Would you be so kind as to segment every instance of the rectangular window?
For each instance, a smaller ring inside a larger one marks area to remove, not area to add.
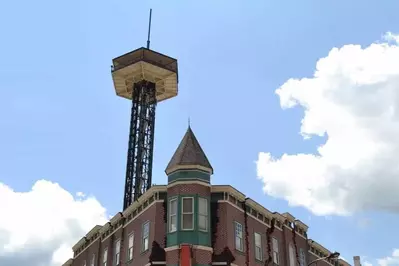
[[[145,251],[149,249],[149,236],[150,224],[151,223],[147,222],[143,224],[142,233],[142,251]]]
[[[272,239],[273,256],[273,262],[278,265],[279,263],[279,253],[278,240],[275,238]]]
[[[128,261],[129,261],[133,259],[133,249],[134,239],[134,235],[135,234],[131,233],[128,238]]]
[[[83,261],[83,266],[86,266],[86,260]]]
[[[256,260],[262,261],[262,245],[261,234],[257,233],[254,233],[255,247],[255,256]]]
[[[191,197],[183,197],[182,200],[182,230],[193,230],[194,228],[194,203],[194,199]]]
[[[204,198],[199,198],[198,205],[198,226],[199,230],[204,231],[206,232],[208,229],[208,200]]]
[[[169,203],[169,232],[175,232],[177,229],[177,203],[178,203],[176,198],[172,199],[171,199]]]
[[[120,263],[120,240],[118,240],[115,242],[114,255],[114,265],[119,265]]]
[[[107,266],[107,259],[108,249],[106,249],[108,248],[104,249],[103,258],[103,266]]]
[[[295,263],[296,255],[294,249],[294,247],[292,243],[290,243],[289,246],[289,265],[292,266],[296,266],[296,261]]]
[[[300,254],[300,266],[306,266],[306,256],[305,252],[301,247],[300,252],[299,256]]]
[[[240,251],[243,251],[243,233],[242,235],[243,229],[242,224],[235,222],[235,248]]]
[[[95,254],[92,254],[91,263],[90,261],[90,266],[94,266],[95,264]]]

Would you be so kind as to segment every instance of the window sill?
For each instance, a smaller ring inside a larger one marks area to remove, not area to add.
[[[243,251],[236,249],[235,250],[236,252],[242,255],[245,255],[245,252],[242,250]]]
[[[255,258],[255,263],[264,264],[264,261],[260,260]]]
[[[140,255],[144,255],[145,253],[149,252],[150,249],[149,248],[143,251],[141,251]]]

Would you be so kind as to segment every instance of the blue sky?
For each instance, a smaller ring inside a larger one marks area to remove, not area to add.
[[[0,141],[0,181],[17,191],[28,192],[37,180],[43,179],[58,183],[63,188],[73,194],[79,191],[95,196],[111,215],[121,209],[125,168],[130,102],[115,95],[110,72],[111,59],[145,44],[149,7],[153,8],[151,48],[179,60],[179,96],[158,105],[157,111],[153,182],[159,184],[167,182],[164,170],[186,129],[189,116],[192,127],[215,170],[212,182],[216,184],[230,184],[271,210],[290,212],[310,226],[310,237],[330,249],[339,251],[350,263],[354,255],[366,256],[369,261],[391,255],[393,248],[399,248],[390,226],[399,222],[397,214],[383,210],[371,209],[345,217],[333,215],[317,216],[304,207],[290,207],[284,197],[273,197],[265,195],[262,190],[262,181],[257,178],[256,162],[260,152],[269,152],[277,158],[283,154],[317,153],[317,148],[326,141],[327,136],[315,137],[305,141],[299,133],[304,112],[301,107],[283,111],[276,90],[291,78],[312,77],[318,58],[326,57],[332,48],[350,44],[367,46],[376,41],[386,32],[399,32],[399,3],[393,0],[381,1],[315,1],[252,1],[246,4],[242,1],[199,1],[195,3],[187,1],[74,1],[60,2],[42,1],[9,1],[0,7],[0,30],[2,37],[0,53],[0,127],[2,134]]]

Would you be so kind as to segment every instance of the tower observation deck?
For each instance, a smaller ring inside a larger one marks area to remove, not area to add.
[[[147,190],[151,187],[152,181],[152,172],[155,120],[155,116],[157,103],[168,99],[177,96],[178,92],[178,71],[177,60],[149,49],[143,47],[113,59],[112,71],[111,71],[116,94],[121,97],[131,100],[132,104],[131,111],[130,126],[124,194],[123,211],[141,196]]]

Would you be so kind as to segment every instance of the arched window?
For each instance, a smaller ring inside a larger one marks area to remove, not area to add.
[[[295,259],[296,255],[295,257],[295,252],[294,247],[292,243],[290,243],[289,248],[289,265],[292,266],[296,266]]]

